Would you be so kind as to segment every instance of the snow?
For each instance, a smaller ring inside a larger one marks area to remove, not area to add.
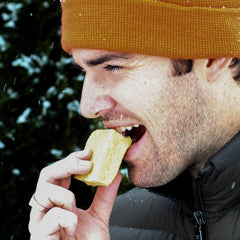
[[[17,122],[19,124],[27,122],[27,119],[31,111],[31,108],[26,108],[20,116],[18,117]]]

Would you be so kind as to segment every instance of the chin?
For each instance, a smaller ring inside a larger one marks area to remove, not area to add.
[[[152,175],[149,174],[149,172],[145,172],[139,171],[133,166],[128,166],[128,174],[130,182],[137,187],[142,188],[147,188],[154,187],[162,185],[159,180],[154,179]]]
[[[175,175],[164,172],[160,173],[161,172],[160,170],[156,172],[153,171],[145,167],[144,169],[138,170],[136,166],[129,164],[128,165],[128,175],[131,182],[131,183],[137,187],[142,188],[148,188],[161,186],[166,184],[172,180],[177,176]]]

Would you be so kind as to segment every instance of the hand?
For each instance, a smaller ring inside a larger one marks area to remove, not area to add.
[[[37,184],[36,191],[31,200],[30,203],[32,207],[30,215],[29,228],[31,236],[30,240],[87,240],[105,240],[110,239],[109,234],[109,229],[108,225],[110,216],[112,209],[122,177],[120,173],[109,187],[98,187],[92,204],[88,210],[84,210],[76,208],[75,197],[73,193],[68,190],[71,179],[71,175],[76,174],[85,174],[91,170],[92,166],[91,162],[88,161],[91,155],[89,151],[86,150],[73,153],[64,159],[53,164],[47,167],[42,170]]]

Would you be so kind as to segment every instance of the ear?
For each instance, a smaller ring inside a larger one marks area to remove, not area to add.
[[[209,82],[213,82],[219,79],[224,73],[227,70],[230,65],[232,61],[232,58],[222,58],[218,59],[209,59],[207,65],[206,71],[207,77],[207,79]]]

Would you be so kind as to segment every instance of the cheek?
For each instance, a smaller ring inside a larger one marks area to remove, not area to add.
[[[141,103],[155,102],[157,97],[159,97],[159,91],[161,88],[160,82],[163,81],[159,79],[159,75],[157,74],[149,74],[148,76],[147,72],[146,72],[141,75],[137,74],[128,75],[123,77],[115,86],[116,88],[115,93],[116,93],[123,98],[121,99],[125,102],[129,102],[129,104],[133,104],[137,102]]]
[[[131,111],[131,110],[135,110],[142,105],[142,102],[146,102],[148,101],[147,94],[146,94],[148,90],[146,88],[142,83],[142,81],[136,77],[136,78],[130,77],[132,78],[128,77],[124,79],[123,79],[116,84],[112,93],[112,94],[115,98],[116,101],[127,109]]]
[[[122,106],[128,110],[133,113],[151,129],[155,130],[158,125],[159,120],[164,121],[166,113],[165,109],[168,108],[169,101],[172,97],[172,93],[169,87],[169,77],[166,73],[159,71],[151,72],[147,71],[142,74],[133,74],[121,77],[120,81],[117,81],[115,85],[112,93],[116,101]]]
[[[122,90],[121,94],[119,94],[118,104],[119,103],[120,104],[126,109],[130,112],[131,112],[141,121],[145,124],[146,124],[156,117],[153,115],[157,112],[157,108],[159,100],[157,97],[152,94],[152,91],[137,84],[133,84],[132,86]]]

